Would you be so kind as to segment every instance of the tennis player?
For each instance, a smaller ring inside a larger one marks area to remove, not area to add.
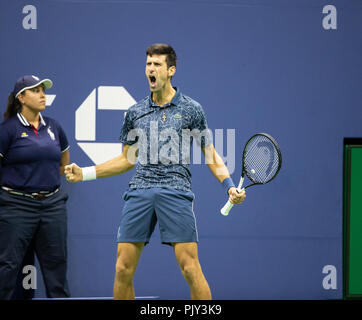
[[[71,182],[84,181],[121,174],[134,168],[137,156],[136,172],[129,184],[129,188],[124,195],[125,204],[122,213],[117,238],[118,246],[114,288],[114,299],[135,299],[133,279],[141,252],[150,239],[157,221],[159,225],[162,243],[172,245],[182,273],[190,288],[191,299],[211,300],[211,293],[199,262],[197,246],[198,236],[193,206],[194,195],[191,189],[191,175],[189,167],[190,149],[184,147],[195,139],[201,147],[211,171],[223,186],[233,204],[241,203],[245,197],[245,192],[238,193],[226,167],[221,158],[214,149],[210,133],[207,129],[207,124],[204,112],[200,104],[182,93],[179,89],[171,86],[171,79],[176,71],[176,54],[171,46],[164,44],[153,44],[146,51],[147,58],[145,71],[151,94],[131,107],[127,112],[121,132],[120,140],[123,144],[123,151],[120,156],[96,166],[81,168],[74,163],[65,167],[66,179]],[[181,141],[185,138],[184,132],[191,132],[190,142],[182,145]]]

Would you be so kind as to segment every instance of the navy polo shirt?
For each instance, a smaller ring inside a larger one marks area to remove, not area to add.
[[[58,122],[48,117],[43,117],[40,113],[40,121],[38,130],[34,129],[19,112],[17,115],[10,118],[0,124],[0,185],[28,193],[43,191],[52,191],[60,186],[60,164],[62,153],[69,149],[69,145],[65,134]]]

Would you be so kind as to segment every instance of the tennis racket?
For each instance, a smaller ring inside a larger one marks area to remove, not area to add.
[[[257,185],[265,184],[273,180],[277,175],[281,167],[282,162],[282,158],[279,146],[273,137],[265,133],[259,133],[252,136],[247,142],[243,150],[242,165],[242,171],[240,180],[237,189],[240,192],[252,186]],[[229,200],[220,211],[226,217],[233,206],[233,205]],[[252,183],[246,186],[241,191],[240,189],[244,182],[245,174]]]

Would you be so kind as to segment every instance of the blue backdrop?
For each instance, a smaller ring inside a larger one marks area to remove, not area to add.
[[[0,82],[1,115],[5,110],[7,98],[17,78],[25,74],[32,74],[53,79],[54,87],[46,92],[55,98],[44,114],[57,119],[66,131],[70,144],[71,161],[83,166],[93,165],[93,160],[77,143],[117,143],[125,109],[119,102],[113,110],[101,108],[98,102],[102,99],[99,87],[124,87],[136,101],[149,94],[144,72],[147,46],[156,42],[170,43],[175,49],[179,58],[173,84],[203,105],[211,130],[224,129],[224,156],[228,153],[226,146],[226,129],[235,129],[235,169],[232,175],[236,182],[240,173],[239,159],[244,142],[255,132],[268,132],[279,142],[283,155],[283,166],[278,177],[269,185],[249,189],[246,201],[225,217],[218,212],[226,200],[224,191],[205,164],[192,164],[193,188],[196,197],[194,208],[200,235],[199,254],[201,263],[215,299],[342,299],[342,225],[343,137],[362,136],[361,120],[362,82],[362,5],[361,1],[279,0],[267,1],[259,0],[140,1],[40,0],[34,1],[2,0],[0,6],[1,73]],[[121,176],[76,184],[68,184],[63,177],[63,187],[69,194],[68,242],[69,268],[68,276],[72,297],[112,296],[116,254],[116,235],[123,203],[122,196],[132,175],[132,171]],[[178,268],[172,249],[161,245],[157,228],[150,243],[144,250],[135,277],[136,296],[158,296],[162,299],[189,299],[188,287]],[[82,104],[97,116],[89,124],[89,132],[95,132],[95,139],[76,137],[77,126],[88,127],[76,121],[76,112]],[[45,297],[40,271],[36,297]],[[322,272],[326,265],[335,267],[336,275]],[[323,13],[323,8],[328,4],[335,6],[335,16],[330,10]]]

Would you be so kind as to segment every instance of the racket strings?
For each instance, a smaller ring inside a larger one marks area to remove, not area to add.
[[[244,168],[249,178],[255,183],[266,183],[272,179],[277,173],[279,168],[280,162],[280,157],[276,147],[273,142],[266,137],[267,136],[257,135],[250,140],[246,147],[244,151]]]
[[[255,182],[260,183],[265,183],[272,179],[277,171],[278,165],[275,161],[270,165],[271,164],[267,160],[261,159],[258,157],[253,157],[253,153],[250,153],[248,160],[246,163],[246,170],[249,175],[249,178]]]
[[[248,153],[249,155],[250,161],[250,165],[251,167],[253,163],[257,169],[253,169],[260,175],[265,172],[265,179],[268,179],[268,177],[273,176],[278,167],[278,160],[274,160],[279,157],[277,153],[274,149],[275,153],[271,158],[267,153],[264,157],[260,157],[260,150],[256,151],[252,151]]]
[[[273,163],[271,168],[269,164],[264,161],[260,161],[260,159],[256,158],[257,159],[252,159],[252,157],[249,157],[249,165],[246,165],[246,169],[250,176],[253,181],[259,183],[265,183],[268,181],[272,179],[277,169],[277,164]]]

